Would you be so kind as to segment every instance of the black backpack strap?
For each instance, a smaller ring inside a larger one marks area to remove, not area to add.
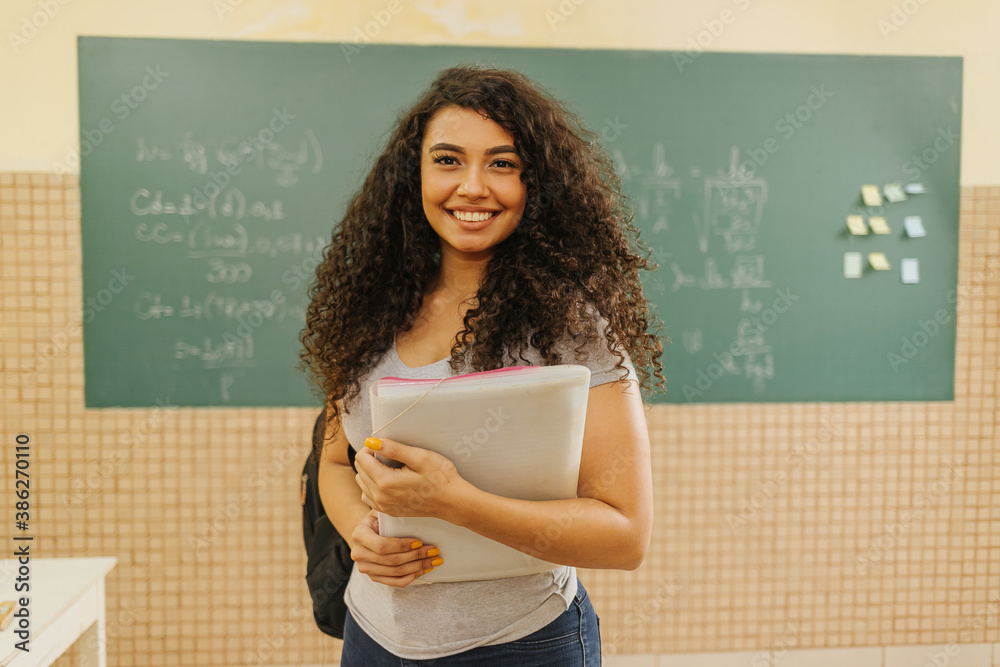
[[[355,462],[356,456],[357,454],[354,448],[348,443],[348,456],[350,464],[353,470],[357,473],[357,470]]]

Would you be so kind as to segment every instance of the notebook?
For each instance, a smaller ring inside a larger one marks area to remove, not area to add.
[[[500,496],[529,500],[576,498],[590,379],[590,368],[573,364],[552,366],[520,366],[436,379],[381,378],[371,385],[372,427],[377,436],[438,452],[453,462],[462,477],[480,489]],[[388,537],[414,537],[439,548],[445,563],[416,579],[414,583],[452,582],[521,576],[550,570],[560,566],[534,557],[435,517],[392,517],[379,512],[379,533]]]

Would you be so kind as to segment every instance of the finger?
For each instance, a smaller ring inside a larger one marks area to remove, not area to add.
[[[376,505],[363,491],[361,497],[362,502],[366,505],[372,509],[377,511],[381,511],[381,508]],[[377,532],[377,521],[375,530],[377,534]]]
[[[355,466],[359,473],[364,469],[367,469],[367,466],[379,463],[375,459],[372,451],[366,448],[362,448],[357,454],[355,458]]]
[[[356,560],[356,565],[360,573],[372,576],[400,577],[412,574],[422,574],[427,570],[433,568],[432,562],[439,559],[424,558],[397,565],[391,565],[363,558],[360,560]]]
[[[394,440],[386,438],[370,437],[365,440],[365,448],[373,453],[376,451],[382,456],[409,467],[419,469],[419,463],[423,449],[402,444]]]
[[[355,480],[360,491],[361,499],[372,511],[378,511],[379,509],[371,499],[371,495],[363,481],[356,475]],[[376,527],[377,525],[377,514],[376,516]]]
[[[359,467],[367,470],[370,475],[375,474],[385,468],[386,464],[376,458],[376,453],[382,454],[366,447],[357,453],[355,460],[355,465]]]
[[[355,536],[355,542],[372,553],[377,555],[380,562],[392,564],[399,564],[409,562],[415,559],[438,555],[439,551],[432,545],[424,545],[419,539],[386,537],[378,535],[377,530],[362,533]],[[436,553],[427,554],[432,551]]]
[[[372,509],[367,516],[358,523],[352,533],[354,541],[364,543],[370,542],[378,538],[378,514],[376,510]]]
[[[371,471],[364,468],[364,466],[358,466],[357,472],[355,476],[355,479],[359,486],[363,488],[371,488],[378,485]]]
[[[390,567],[399,567],[408,566],[415,563],[424,563],[419,569],[424,569],[435,566],[434,560],[439,565],[444,561],[440,557],[440,550],[432,546],[426,546],[402,552],[382,553],[376,549],[372,549],[370,545],[360,544],[364,550],[359,550],[359,555],[362,559],[381,566]],[[409,573],[414,568],[409,568],[403,574]]]
[[[396,565],[387,564],[378,560],[378,556],[363,549],[352,550],[352,558],[357,564],[358,571],[372,577],[380,577],[397,578],[412,575],[420,576],[443,564],[443,559],[439,556],[426,556],[407,563]],[[436,550],[428,550],[433,554]]]
[[[401,577],[368,576],[373,582],[401,588],[406,587],[416,579],[425,573],[421,572],[402,577]]]
[[[378,471],[374,472],[367,470],[362,466],[359,466],[355,477],[355,481],[359,488],[370,497],[373,497],[375,491],[379,490],[382,486],[377,477]],[[375,461],[372,465],[383,467]]]
[[[371,488],[369,485],[369,481],[362,477],[360,472],[355,475],[355,481],[359,489],[363,492],[367,492]]]

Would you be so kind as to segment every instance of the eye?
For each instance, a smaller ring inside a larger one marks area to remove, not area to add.
[[[495,161],[494,164],[500,168],[517,168],[518,164],[511,160],[502,158]]]
[[[435,164],[441,164],[447,166],[451,166],[457,164],[457,160],[453,156],[447,155],[439,155],[437,156],[432,156],[432,159]]]

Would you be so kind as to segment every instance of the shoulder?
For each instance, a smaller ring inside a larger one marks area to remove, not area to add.
[[[591,387],[618,380],[639,379],[627,350],[620,340],[615,336],[609,341],[607,334],[609,322],[593,302],[587,301],[580,305],[582,323],[574,327],[569,327],[555,344],[553,350],[560,358],[560,364],[576,364],[588,367],[591,372]],[[541,356],[538,350],[530,348],[533,364],[541,366]],[[618,368],[619,360],[622,367]]]

